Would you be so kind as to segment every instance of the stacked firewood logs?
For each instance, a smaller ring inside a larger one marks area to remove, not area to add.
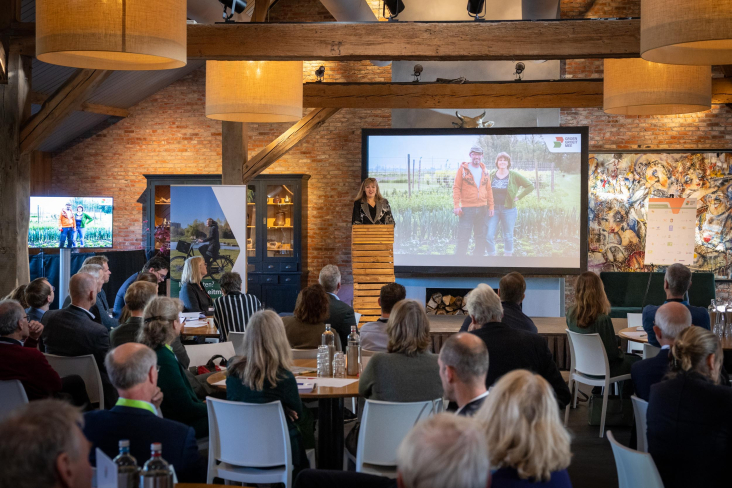
[[[461,296],[444,295],[438,292],[433,294],[427,304],[426,309],[426,314],[441,315],[467,315],[466,301],[465,297]]]

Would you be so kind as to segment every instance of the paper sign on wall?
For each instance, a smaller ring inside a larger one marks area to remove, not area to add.
[[[689,266],[694,263],[695,231],[697,202],[695,198],[650,198],[648,203],[645,260],[645,264],[668,265],[679,263]]]

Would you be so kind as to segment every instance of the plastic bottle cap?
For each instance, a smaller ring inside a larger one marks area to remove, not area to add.
[[[152,443],[151,446],[151,450],[154,451],[161,451],[162,449],[162,444],[160,443]]]
[[[129,447],[130,445],[130,441],[128,440],[120,440],[119,442],[119,446],[120,448],[125,447]]]

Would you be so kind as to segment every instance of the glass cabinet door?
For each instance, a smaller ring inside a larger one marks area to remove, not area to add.
[[[256,248],[257,244],[256,235],[256,185],[248,185],[247,190],[247,205],[246,209],[247,221],[246,247],[247,253],[247,257],[252,257],[256,256]]]
[[[266,258],[292,258],[294,254],[294,191],[285,184],[266,185]]]

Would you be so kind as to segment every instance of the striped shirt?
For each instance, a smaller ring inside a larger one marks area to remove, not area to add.
[[[232,292],[214,300],[214,323],[220,333],[220,340],[224,342],[228,341],[228,332],[245,332],[246,325],[253,314],[262,309],[261,303],[255,296],[248,294],[242,294],[238,292]]]

